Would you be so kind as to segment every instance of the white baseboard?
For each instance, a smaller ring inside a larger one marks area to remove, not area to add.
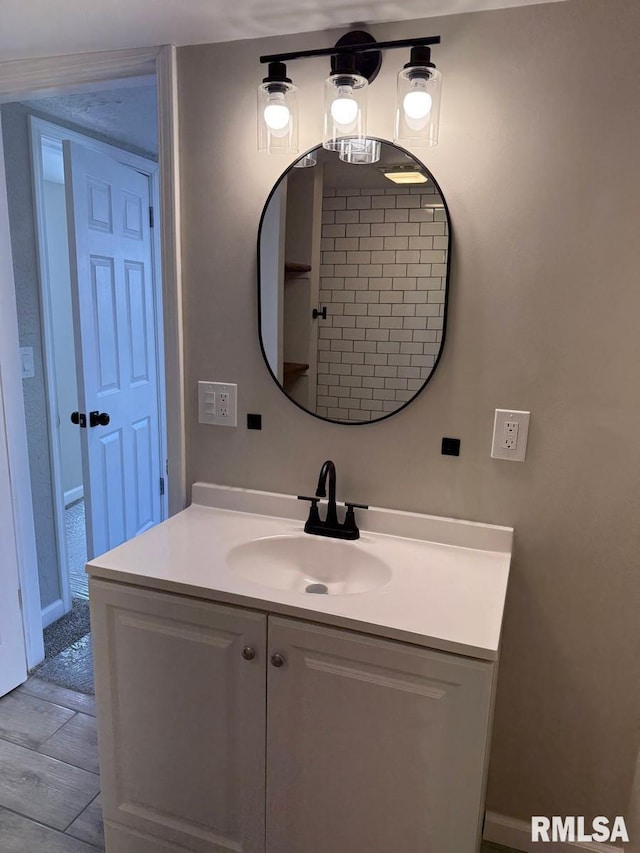
[[[525,853],[566,853],[580,851],[590,851],[594,853],[624,853],[624,848],[600,842],[595,843],[575,842],[532,842],[531,837],[531,826],[529,822],[511,818],[493,812],[487,811],[485,821],[483,836],[484,840],[516,849]]]
[[[83,485],[79,486],[64,492],[64,502],[65,508],[71,504],[76,502],[84,497]]]
[[[66,611],[65,612],[64,604],[62,599],[57,599],[42,609],[41,613],[42,617],[42,628],[44,629],[64,615]]]

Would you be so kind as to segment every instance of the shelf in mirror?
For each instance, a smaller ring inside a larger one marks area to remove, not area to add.
[[[286,261],[284,268],[286,274],[297,275],[312,271],[310,270],[312,269],[311,265],[310,265]]]
[[[294,377],[305,373],[309,368],[309,364],[294,362],[283,362],[283,372],[285,379]]]

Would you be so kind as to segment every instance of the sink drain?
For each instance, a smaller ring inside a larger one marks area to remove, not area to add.
[[[307,585],[305,589],[305,593],[320,594],[328,594],[328,588],[325,584],[319,583],[312,583]]]

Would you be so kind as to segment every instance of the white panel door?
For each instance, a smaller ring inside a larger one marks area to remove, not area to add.
[[[268,667],[267,781],[267,853],[391,853],[476,853],[479,847],[483,800],[486,741],[489,721],[492,674],[492,664],[282,618],[269,617],[268,654],[281,653],[284,665]]]
[[[23,623],[18,593],[19,585],[10,482],[3,398],[2,377],[0,371],[0,697],[26,680],[27,675]]]
[[[63,142],[73,303],[78,371],[78,410],[86,415],[86,429],[81,429],[89,559],[118,545],[161,521],[160,481],[161,474],[159,407],[152,256],[149,216],[149,185],[147,176],[104,155],[67,141]],[[90,426],[90,412],[109,415],[109,425]]]
[[[266,615],[252,611],[91,579],[90,594],[97,702],[100,710],[99,721],[100,766],[107,851],[118,853],[125,851],[194,851],[198,853],[264,853],[265,727],[265,679]]]

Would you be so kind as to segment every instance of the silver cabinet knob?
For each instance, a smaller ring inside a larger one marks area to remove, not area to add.
[[[279,653],[274,653],[271,657],[271,663],[274,667],[279,668],[283,666],[285,662],[285,658]]]
[[[254,648],[247,646],[243,647],[241,654],[243,658],[248,661],[254,660],[256,654]]]

